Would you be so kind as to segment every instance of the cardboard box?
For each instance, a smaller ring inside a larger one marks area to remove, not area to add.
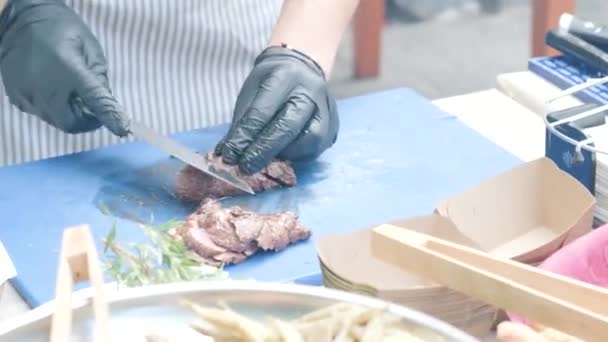
[[[432,315],[466,331],[475,336],[484,337],[490,329],[496,317],[496,310],[490,306],[410,273],[404,271],[400,268],[371,256],[371,229],[362,229],[351,234],[338,236],[324,236],[318,240],[317,247],[325,286],[376,297],[392,302],[398,303]],[[479,248],[476,243],[460,232],[448,219],[437,214],[393,222],[392,224],[472,247]],[[338,245],[344,248],[334,248]]]
[[[438,212],[449,219],[463,234],[473,240],[481,249],[499,257],[510,258],[529,264],[539,263],[562,246],[590,231],[592,227],[595,202],[593,195],[574,178],[561,170],[549,158],[541,158],[521,165],[496,177],[484,181],[468,191],[448,198],[438,205]]]
[[[371,229],[362,229],[351,234],[340,236],[322,236],[317,243],[318,254],[323,265],[334,271],[338,277],[348,279],[351,283],[363,284],[384,292],[399,291],[406,286],[421,286],[426,287],[433,284],[412,274],[400,271],[400,268],[371,257],[371,247],[369,242],[372,234]],[[463,244],[468,246],[475,247],[475,243],[459,232],[451,222],[445,218],[438,215],[425,216],[391,223],[398,226],[406,225],[411,229],[427,234]],[[364,270],[373,269],[373,278]],[[342,248],[335,248],[336,245],[345,246]]]
[[[0,241],[0,302],[1,304],[2,297],[6,283],[17,275],[15,268],[2,243]]]
[[[592,226],[595,198],[577,180],[561,170],[549,159],[542,158],[521,165],[495,177],[484,181],[463,193],[448,197],[437,204],[435,212],[425,216],[412,218],[389,223],[485,251],[499,256],[533,264],[543,260],[563,245],[590,231]],[[493,325],[497,310],[491,306],[404,271],[399,268],[372,257],[370,243],[371,229],[363,229],[350,234],[321,237],[316,243],[325,286],[366,294],[402,304],[426,312],[446,321],[476,336],[486,335]]]

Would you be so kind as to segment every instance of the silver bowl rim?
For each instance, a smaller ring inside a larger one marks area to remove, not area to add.
[[[419,311],[379,299],[320,286],[302,285],[290,283],[274,283],[245,280],[207,280],[205,281],[183,282],[167,284],[149,285],[133,288],[119,287],[115,284],[106,284],[104,289],[107,302],[111,309],[112,304],[123,304],[143,298],[172,295],[177,296],[205,292],[258,292],[277,293],[288,295],[306,296],[333,301],[345,302],[372,308],[382,308],[386,307],[388,311],[418,325],[429,329],[451,339],[459,341],[479,341],[465,332],[445,322]],[[0,336],[51,317],[54,310],[54,301],[50,301],[28,312],[0,323]],[[75,310],[92,304],[93,293],[91,287],[74,292],[72,299],[72,307]]]

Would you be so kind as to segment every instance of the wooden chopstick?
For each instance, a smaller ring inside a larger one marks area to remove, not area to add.
[[[450,288],[509,311],[522,315],[536,323],[541,324],[589,341],[608,339],[608,290],[507,259],[497,259],[489,254],[413,231],[390,225],[383,225],[373,229],[372,240],[372,252],[374,256]]]
[[[94,241],[88,226],[78,226],[65,229],[63,236],[56,282],[55,310],[53,315],[50,336],[50,342],[66,342],[71,340],[72,320],[72,296],[74,285],[79,282],[89,280],[94,291],[93,308],[96,322],[95,337],[96,342],[108,342],[108,309],[104,293],[104,281]]]

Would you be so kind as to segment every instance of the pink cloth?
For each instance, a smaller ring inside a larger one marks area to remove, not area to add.
[[[608,223],[579,238],[560,249],[544,261],[538,267],[542,269],[579,280],[594,285],[604,287],[608,287]],[[528,323],[524,318],[511,314],[508,315],[513,322]]]

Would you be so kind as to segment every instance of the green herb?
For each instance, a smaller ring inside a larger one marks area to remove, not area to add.
[[[157,227],[139,226],[147,237],[148,243],[133,243],[125,245],[116,242],[117,230],[114,224],[104,241],[105,267],[108,273],[121,285],[132,287],[152,284],[213,279],[226,279],[229,275],[220,267],[214,267],[203,264],[203,260],[195,253],[189,250],[182,241],[176,240],[168,234],[169,230],[177,227],[181,222],[172,221]]]
[[[104,253],[107,253],[110,246],[114,244],[116,235],[116,224],[114,223],[109,233],[104,242]]]

